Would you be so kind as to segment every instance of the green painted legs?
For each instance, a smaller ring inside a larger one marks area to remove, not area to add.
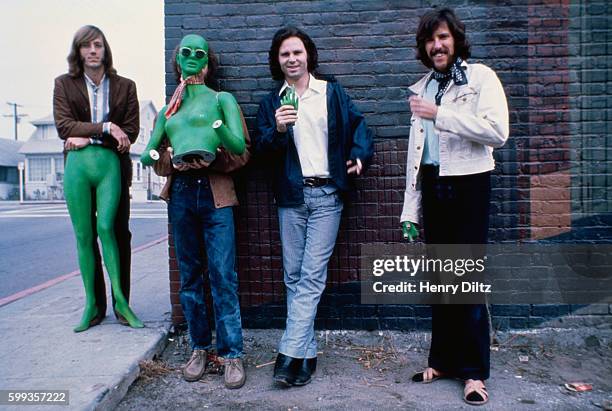
[[[103,147],[88,146],[80,150],[69,152],[65,168],[64,183],[65,196],[76,237],[79,263],[85,290],[85,308],[80,322],[73,331],[78,332],[86,330],[98,314],[95,302],[94,283],[95,266],[93,248],[94,237],[91,226],[91,190],[96,189],[97,229],[101,244],[104,261],[111,281],[112,291],[116,301],[115,310],[124,317],[133,328],[141,328],[145,325],[139,320],[130,308],[120,286],[119,254],[113,227],[121,190],[119,161],[115,153]]]
[[[76,168],[77,160],[70,152],[65,169],[64,187],[66,200],[76,237],[77,243],[77,249],[80,269],[85,290],[85,308],[80,322],[78,326],[74,328],[75,332],[85,331],[89,327],[89,323],[99,314],[95,303],[94,282],[94,270],[95,264],[93,250],[93,233],[91,229],[91,225],[87,226],[86,220],[91,212],[91,195],[86,194],[90,188],[84,176],[78,176]]]

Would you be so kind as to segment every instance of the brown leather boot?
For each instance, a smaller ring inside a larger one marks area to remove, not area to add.
[[[201,378],[205,371],[207,362],[207,351],[194,349],[192,355],[190,359],[187,363],[183,370],[183,376],[186,381],[191,382],[197,381]]]
[[[244,368],[243,363],[241,358],[234,358],[232,359],[225,359],[224,362],[224,380],[226,388],[233,389],[241,388],[244,384],[246,380],[246,374]]]

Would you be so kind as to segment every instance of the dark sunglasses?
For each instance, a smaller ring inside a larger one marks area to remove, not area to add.
[[[195,57],[198,59],[202,59],[207,55],[206,51],[202,49],[198,49],[192,50],[191,48],[187,47],[181,47],[180,50],[181,55],[185,57],[190,57],[192,54],[192,52],[195,53]]]

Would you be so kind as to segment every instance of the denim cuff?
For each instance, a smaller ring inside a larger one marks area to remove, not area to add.
[[[210,344],[206,346],[204,346],[192,344],[192,350],[205,350],[209,351],[213,348],[212,344]]]
[[[279,347],[278,352],[284,355],[294,358],[317,358],[317,346],[311,347],[305,349],[300,349],[293,347],[287,346],[289,345],[281,343]]]

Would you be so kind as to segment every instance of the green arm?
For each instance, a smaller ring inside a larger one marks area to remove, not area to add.
[[[244,152],[246,144],[242,125],[241,114],[238,104],[232,95],[226,91],[219,94],[219,103],[225,122],[218,120],[213,123],[213,127],[218,135],[223,146],[232,153],[239,155]]]
[[[165,114],[167,107],[167,105],[161,109],[156,118],[155,122],[155,126],[150,140],[141,156],[140,160],[142,164],[146,166],[150,166],[154,164],[157,159],[159,159],[159,154],[157,151],[165,135],[165,125],[166,121]],[[157,158],[151,157],[151,153],[152,149],[157,154]]]

